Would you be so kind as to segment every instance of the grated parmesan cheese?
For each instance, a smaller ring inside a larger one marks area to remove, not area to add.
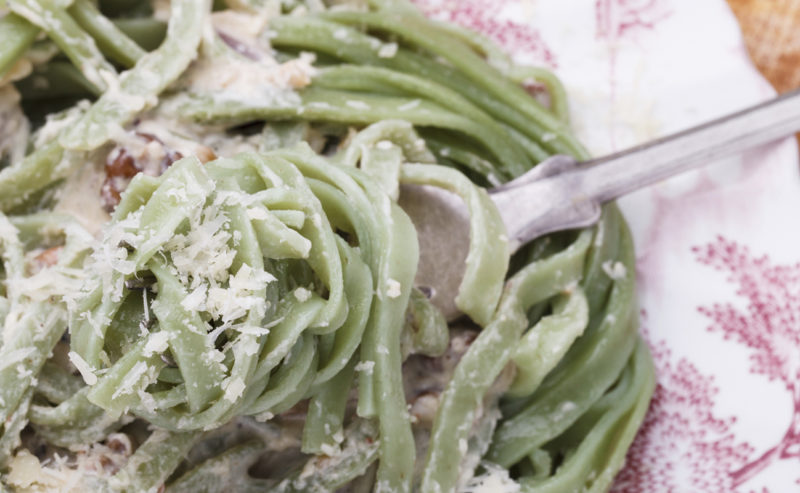
[[[345,104],[350,107],[355,109],[362,110],[369,110],[370,108],[369,104],[363,101],[355,100],[347,100]]]
[[[627,274],[627,270],[624,264],[619,261],[614,262],[614,261],[609,260],[602,263],[602,267],[603,271],[613,280],[620,280],[625,278]]]
[[[4,369],[22,361],[38,350],[34,347],[29,347],[25,348],[21,348],[8,352],[0,363],[0,370],[4,370]]]
[[[550,142],[557,139],[557,135],[554,133],[550,132],[546,132],[542,134],[541,138],[542,142],[546,142],[544,143]]]
[[[147,411],[151,413],[155,413],[157,411],[158,407],[157,403],[154,397],[149,393],[144,391],[144,389],[139,389],[137,393],[141,404],[143,408]]]
[[[163,353],[167,349],[170,338],[170,333],[162,331],[151,334],[144,348],[143,353],[145,357],[149,357],[155,354]]]
[[[249,219],[254,220],[265,220],[269,218],[269,215],[267,211],[264,207],[252,207],[247,209],[247,215]]]
[[[382,45],[379,49],[377,53],[379,58],[392,58],[397,54],[398,50],[398,44],[394,42],[390,42],[392,43],[387,43]]]
[[[206,304],[208,288],[207,284],[201,284],[189,293],[181,302],[181,306],[187,311],[204,311],[206,308]]]
[[[386,283],[387,287],[385,294],[389,297],[393,299],[398,297],[402,294],[401,290],[402,286],[397,280],[389,278]]]
[[[145,376],[149,368],[147,364],[143,361],[139,361],[128,371],[121,381],[119,386],[112,395],[112,399],[115,399],[123,395],[135,393],[137,384],[140,384],[143,376]]]
[[[375,146],[376,148],[380,150],[390,150],[394,145],[391,141],[385,140],[380,140]]]
[[[407,111],[413,109],[417,107],[421,104],[421,100],[420,99],[416,99],[414,100],[403,104],[398,106],[397,109],[400,111]],[[449,150],[448,148],[448,152],[449,154]]]
[[[331,457],[338,455],[340,453],[340,449],[333,445],[325,443],[320,444],[320,451],[325,455]]]
[[[492,464],[484,463],[483,466],[486,472],[469,480],[464,487],[459,489],[459,493],[517,493],[521,491],[521,486],[512,479],[511,479],[507,470]]]
[[[197,210],[189,219],[190,227],[186,234],[177,234],[164,245],[171,252],[172,262],[175,266],[180,279],[183,284],[195,287],[205,280],[211,280],[217,282],[223,282],[228,279],[229,269],[237,252],[228,246],[232,234],[226,230],[229,220],[225,214],[216,206],[212,205],[201,210]]]
[[[232,379],[226,379],[226,383],[224,385],[224,394],[223,398],[231,402],[235,402],[242,395],[245,388],[245,383],[241,378],[237,377]]]
[[[293,293],[296,299],[301,303],[306,301],[311,298],[311,293],[308,289],[301,287],[297,287]]]
[[[269,412],[266,412],[255,415],[254,418],[255,420],[262,423],[270,420],[274,418],[274,414]]]
[[[225,358],[224,354],[220,351],[213,348],[210,349],[203,355],[206,360],[210,362],[221,363]]]
[[[97,376],[93,372],[92,367],[77,353],[71,350],[68,354],[69,360],[75,367],[78,370],[86,384],[91,386],[97,384]]]
[[[263,316],[268,308],[267,301],[262,293],[268,283],[273,282],[276,278],[262,269],[255,269],[244,263],[237,273],[229,278],[229,288],[213,286],[208,290],[206,301],[206,309],[214,319],[222,321],[225,327],[230,327],[234,321],[244,316],[250,311],[255,311]]]
[[[354,368],[356,372],[362,372],[366,375],[372,375],[373,371],[374,371],[375,361],[360,361]]]

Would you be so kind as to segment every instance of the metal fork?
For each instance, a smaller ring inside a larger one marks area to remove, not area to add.
[[[698,126],[615,154],[585,162],[578,162],[570,156],[557,155],[545,160],[527,173],[489,192],[503,219],[512,253],[525,243],[541,235],[555,231],[590,226],[599,219],[601,204],[680,173],[713,163],[719,159],[800,131],[800,91],[796,91]],[[422,186],[403,186],[400,203],[417,226],[420,241],[421,255],[416,284],[431,294],[431,300],[451,319],[458,315],[453,300],[462,277],[467,250],[469,227],[466,207],[456,196],[437,188]]]

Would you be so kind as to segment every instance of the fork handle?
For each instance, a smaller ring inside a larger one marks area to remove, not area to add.
[[[579,164],[574,171],[584,175],[585,193],[601,203],[611,200],[680,173],[708,164],[726,156],[732,155],[791,134],[800,130],[800,89],[698,126],[613,154]]]
[[[577,163],[570,156],[556,155],[539,164],[527,173],[508,183],[490,191],[491,196],[499,209],[508,233],[512,252],[533,238],[554,231],[589,226],[599,219],[601,204],[680,173],[711,163],[722,157],[741,152],[800,130],[800,90],[799,90],[701,125],[621,152],[587,162]]]

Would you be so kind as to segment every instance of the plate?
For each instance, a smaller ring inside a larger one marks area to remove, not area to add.
[[[626,466],[618,477],[613,492],[800,492],[800,227],[800,183],[796,140],[788,138],[669,180],[621,199],[620,204],[632,228],[636,245],[642,329],[652,349],[658,371],[658,385],[646,420],[628,455]],[[774,96],[774,91],[749,61],[737,22],[723,0],[463,0],[416,0],[416,4],[429,16],[479,31],[500,44],[517,62],[547,66],[562,78],[570,97],[572,126],[594,155],[603,155],[710,120]]]

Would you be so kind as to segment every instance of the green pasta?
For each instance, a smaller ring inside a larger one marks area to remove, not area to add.
[[[0,489],[53,491],[284,492],[459,492],[490,477],[517,492],[607,491],[646,412],[654,382],[651,358],[637,331],[632,239],[616,206],[607,206],[597,227],[539,237],[511,256],[502,219],[486,189],[519,176],[553,154],[589,157],[568,128],[566,91],[554,75],[540,68],[515,66],[494,44],[463,29],[428,20],[405,0],[171,1],[167,13],[157,1],[7,0],[9,11],[0,15],[0,91],[17,108],[20,121],[0,137],[28,143],[28,151],[0,151]],[[458,196],[468,207],[470,233],[465,272],[454,301],[463,316],[449,323],[423,288],[413,285],[421,255],[416,227],[398,202],[405,186],[439,187]],[[521,85],[534,80],[547,89],[549,106],[531,97]]]
[[[13,14],[6,14],[0,21],[0,76],[5,76],[32,43],[39,31],[36,27],[32,25],[23,18]]]
[[[100,50],[115,62],[119,63],[129,68],[145,55],[145,51],[136,43],[125,35],[126,34],[110,20],[101,14],[89,0],[77,0],[68,11],[79,25],[85,29],[96,41]]]
[[[50,0],[9,0],[8,5],[11,10],[43,30],[72,62],[95,87],[101,90],[108,89],[112,80],[116,78],[116,71],[110,63],[102,56],[93,38],[79,26],[75,20],[65,11],[59,8]]]

